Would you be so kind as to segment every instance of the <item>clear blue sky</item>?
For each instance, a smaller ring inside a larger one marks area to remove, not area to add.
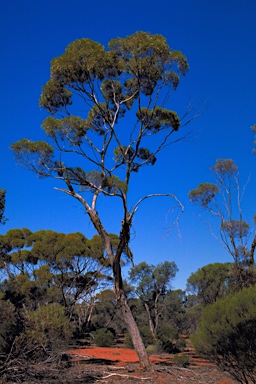
[[[148,200],[140,207],[134,222],[134,232],[131,244],[135,263],[142,261],[155,264],[165,260],[175,261],[179,269],[174,284],[174,288],[185,288],[187,277],[200,267],[209,263],[231,261],[230,257],[212,237],[197,215],[197,209],[190,204],[187,196],[189,191],[204,181],[211,181],[209,170],[217,158],[232,158],[239,166],[242,182],[252,175],[244,200],[245,217],[250,224],[256,211],[255,193],[256,189],[255,157],[252,153],[253,137],[249,127],[256,123],[256,0],[175,0],[144,1],[136,0],[122,2],[115,0],[104,1],[70,0],[2,0],[0,5],[1,53],[1,149],[0,186],[7,190],[6,215],[10,220],[0,228],[1,234],[10,229],[26,227],[31,230],[50,229],[66,233],[80,231],[90,238],[94,233],[92,226],[77,202],[53,189],[56,184],[50,180],[41,180],[34,174],[16,165],[10,150],[11,143],[23,138],[38,140],[45,138],[40,126],[46,112],[39,110],[38,101],[42,87],[48,79],[50,62],[53,58],[62,54],[67,44],[76,39],[85,37],[98,41],[106,46],[109,40],[116,37],[124,37],[138,30],[165,35],[171,48],[182,51],[188,58],[190,70],[182,81],[178,91],[171,96],[169,107],[183,113],[189,101],[207,100],[204,115],[192,122],[193,138],[188,142],[182,142],[168,148],[161,156],[155,166],[139,176],[137,186],[131,193],[134,199],[150,192],[174,192],[186,208],[179,224],[179,232],[175,229],[167,237],[165,228],[173,221],[167,214],[170,208],[168,199]],[[98,208],[104,212],[103,218],[110,232],[118,232],[114,207],[106,207],[104,200]]]

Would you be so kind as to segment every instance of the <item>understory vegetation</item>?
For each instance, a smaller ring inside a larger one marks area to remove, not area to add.
[[[0,236],[1,245],[0,328],[0,372],[3,377],[10,378],[17,367],[27,369],[27,364],[36,364],[63,358],[64,354],[71,345],[93,345],[107,347],[113,346],[133,348],[133,343],[126,327],[112,287],[111,269],[104,257],[101,241],[97,236],[89,240],[79,233],[66,235],[49,231],[41,231],[33,233],[27,229],[14,229]],[[188,278],[186,291],[172,289],[172,282],[178,269],[174,262],[165,262],[155,265],[148,265],[145,261],[131,267],[125,285],[128,302],[139,329],[148,354],[170,353],[175,355],[173,362],[183,367],[189,366],[189,357],[182,353],[186,347],[186,338],[191,338],[197,351],[231,374],[238,382],[245,383],[255,382],[256,298],[256,289],[253,278],[241,291],[235,283],[234,263],[222,263],[211,264],[199,269]]]

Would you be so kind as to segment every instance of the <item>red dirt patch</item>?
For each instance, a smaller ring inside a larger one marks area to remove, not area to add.
[[[109,383],[133,383],[135,378],[141,380],[148,374],[140,369],[139,361],[136,352],[130,349],[123,348],[86,347],[82,349],[69,350],[68,354],[73,355],[73,361],[80,365],[83,362],[87,364],[99,367],[104,370],[105,379],[108,377]],[[235,383],[232,379],[228,378],[227,374],[219,371],[213,364],[199,356],[193,355],[192,351],[188,353],[191,359],[191,363],[188,368],[181,368],[173,365],[172,361],[173,355],[168,354],[154,355],[150,356],[150,360],[155,366],[155,370],[149,374],[149,381],[156,383],[172,384],[181,382],[190,384],[195,383],[229,384]],[[130,375],[134,376],[131,381],[129,379]],[[118,369],[118,372],[114,369]]]
[[[135,351],[130,349],[124,348],[115,348],[93,347],[87,347],[83,349],[78,349],[67,352],[72,355],[78,355],[82,357],[84,356],[88,358],[100,359],[108,361],[115,362],[117,365],[127,363],[138,363],[139,360]],[[171,359],[172,355],[165,356],[164,358],[157,356],[152,355],[150,358],[151,362],[155,363],[158,362],[167,362],[171,363]]]

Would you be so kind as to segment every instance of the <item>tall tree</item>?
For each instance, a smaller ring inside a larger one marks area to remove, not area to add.
[[[46,109],[51,115],[45,119],[42,125],[49,139],[52,139],[53,146],[44,141],[34,142],[24,139],[12,145],[12,149],[16,153],[18,160],[41,177],[52,177],[66,186],[57,189],[76,199],[81,203],[103,242],[105,251],[113,271],[116,298],[120,303],[122,313],[141,363],[145,368],[150,365],[145,349],[125,296],[121,273],[121,256],[127,250],[130,239],[130,230],[136,210],[141,202],[152,196],[175,196],[171,193],[147,195],[140,198],[130,210],[128,202],[128,192],[132,175],[148,165],[155,165],[157,153],[173,142],[182,139],[178,134],[173,141],[172,136],[190,121],[186,112],[182,124],[176,112],[163,107],[167,101],[170,89],[176,89],[179,83],[180,75],[185,75],[188,70],[187,58],[180,52],[170,49],[163,36],[142,32],[137,32],[125,38],[118,38],[110,41],[108,51],[100,43],[87,39],[77,40],[67,46],[65,53],[51,61],[51,77],[44,87],[40,100],[40,106]],[[123,216],[121,221],[118,246],[113,250],[112,240],[102,222],[100,214],[96,208],[97,202],[100,196],[113,197],[119,200]],[[129,129],[122,124],[122,119],[130,113],[134,117],[128,121]],[[87,115],[77,116],[73,113],[79,109],[88,111]]]
[[[214,174],[216,183],[201,183],[196,189],[189,191],[189,197],[192,203],[201,207],[219,220],[219,235],[216,235],[209,224],[210,231],[221,243],[233,258],[235,265],[233,272],[235,284],[240,288],[255,282],[254,257],[254,252],[256,244],[256,234],[250,246],[249,244],[250,226],[243,218],[243,213],[241,204],[244,193],[244,187],[242,190],[239,181],[239,175],[238,168],[232,159],[217,159],[215,165],[210,168]]]

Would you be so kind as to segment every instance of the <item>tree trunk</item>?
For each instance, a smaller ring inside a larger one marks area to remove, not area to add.
[[[130,335],[141,365],[144,369],[148,369],[152,366],[149,359],[137,325],[134,318],[130,308],[127,302],[126,296],[124,292],[120,264],[116,258],[113,267],[113,272],[115,284],[115,293],[117,301],[120,303],[120,306],[124,320],[127,326],[128,331]]]
[[[125,321],[135,349],[139,359],[140,363],[144,369],[148,369],[152,366],[149,359],[143,342],[136,323],[133,316],[124,293],[121,295],[119,300],[123,316]]]
[[[91,220],[94,226],[104,243],[105,251],[108,256],[113,273],[115,293],[116,299],[120,304],[121,311],[129,333],[140,362],[144,369],[149,369],[151,365],[137,325],[127,302],[126,296],[124,292],[121,270],[120,261],[123,250],[128,245],[130,237],[130,227],[129,218],[126,218],[122,223],[122,227],[119,238],[120,240],[115,256],[112,247],[111,239],[103,226],[96,211],[84,205]]]
[[[149,305],[145,302],[144,301],[144,305],[148,316],[149,327],[154,341],[156,340],[156,332],[153,322],[150,311]]]

